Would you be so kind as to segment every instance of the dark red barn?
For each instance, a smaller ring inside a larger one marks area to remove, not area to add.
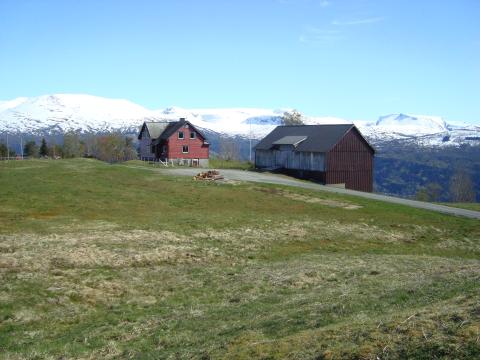
[[[208,166],[209,152],[209,144],[204,135],[193,125],[182,117],[179,121],[173,122],[145,122],[142,127],[138,136],[140,143],[140,156],[142,160],[158,161],[180,163],[192,166]]]
[[[371,192],[373,188],[373,162],[375,150],[366,140],[355,126],[350,124],[343,124],[339,125],[318,125],[278,126],[255,146],[255,164],[257,168],[277,169],[297,177],[317,180],[327,185],[334,185],[360,191]]]

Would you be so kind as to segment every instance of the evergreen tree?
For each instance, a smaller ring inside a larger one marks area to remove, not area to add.
[[[41,142],[40,151],[39,149],[40,156],[48,156],[48,147],[45,138],[43,138]]]
[[[39,153],[39,149],[35,141],[32,140],[27,142],[24,147],[24,156],[31,157],[38,157]]]
[[[0,143],[0,158],[13,157],[17,156],[16,155],[16,152],[11,149],[7,148],[6,144],[2,143]]]
[[[0,144],[0,158],[8,157],[9,156],[9,152],[7,146],[5,144],[1,143]]]

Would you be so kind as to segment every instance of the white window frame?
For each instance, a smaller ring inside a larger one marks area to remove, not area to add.
[[[183,131],[179,131],[178,134],[178,139],[185,139],[184,133]]]
[[[183,145],[182,148],[182,153],[184,154],[188,154],[189,152],[189,146],[187,145]],[[185,150],[186,147],[186,152]]]
[[[196,139],[196,133],[197,132],[194,131],[190,132],[190,139]]]

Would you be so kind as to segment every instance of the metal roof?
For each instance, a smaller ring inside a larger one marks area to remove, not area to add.
[[[255,148],[257,150],[269,150],[274,146],[279,144],[278,141],[283,142],[285,138],[305,138],[305,140],[299,143],[295,150],[296,151],[315,152],[327,152],[333,148],[343,137],[350,129],[355,128],[354,124],[340,124],[336,125],[306,125],[284,126],[277,126],[275,129],[259,142]]]
[[[307,139],[307,136],[285,136],[280,139],[273,142],[272,144],[275,145],[291,145],[296,146],[303,141]]]

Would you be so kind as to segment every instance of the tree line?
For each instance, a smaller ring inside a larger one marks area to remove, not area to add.
[[[54,143],[48,143],[44,137],[39,144],[33,140],[27,141],[23,147],[23,156],[31,158],[52,158],[56,159],[61,158],[89,157],[112,163],[136,159],[138,155],[132,138],[123,136],[120,134],[110,134],[98,136],[93,135],[80,137],[78,133],[70,132],[64,135],[62,145]],[[16,156],[16,153],[10,149],[4,144],[0,142],[0,157],[11,157]]]
[[[471,177],[467,171],[462,168],[457,168],[450,179],[448,191],[450,201],[462,203],[475,202],[476,200],[476,194],[474,184]],[[418,190],[415,197],[418,200],[423,201],[434,202],[438,201],[441,195],[444,190],[441,185],[435,182],[431,182]]]

